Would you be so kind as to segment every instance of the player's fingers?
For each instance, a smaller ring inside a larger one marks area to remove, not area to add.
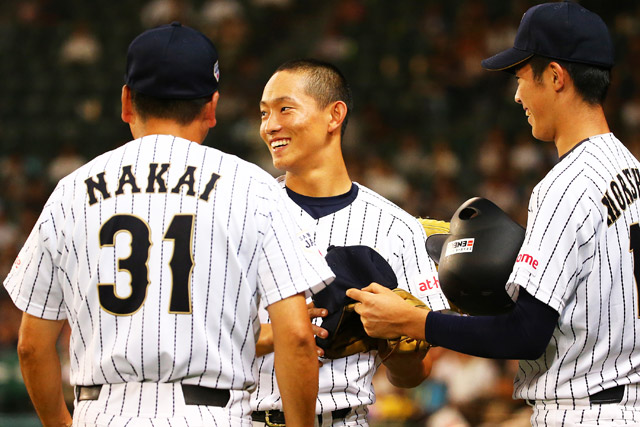
[[[308,312],[309,316],[311,319],[321,317],[326,317],[328,314],[328,310],[327,310],[323,308],[319,308],[311,307],[312,308],[308,308]]]
[[[387,287],[380,284],[374,282],[374,283],[370,284],[371,292],[377,294],[394,294],[392,290]]]
[[[354,311],[359,314],[362,315],[364,309],[364,305],[362,303],[358,302],[357,303],[349,304],[346,308],[347,311]]]
[[[363,290],[359,290],[355,288],[351,288],[346,291],[346,294],[348,297],[360,302],[364,302],[369,295],[364,290],[367,288],[363,288]]]
[[[388,288],[379,284],[375,282],[373,282],[361,290],[363,291],[376,294],[383,293],[390,290]]]
[[[328,336],[328,331],[325,329],[319,326],[315,325],[312,324],[312,328],[314,335],[315,335],[321,338],[327,338]]]

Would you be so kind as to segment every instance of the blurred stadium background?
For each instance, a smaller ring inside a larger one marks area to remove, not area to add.
[[[529,195],[534,185],[558,160],[553,144],[534,141],[521,108],[514,104],[515,80],[507,74],[482,71],[480,60],[511,45],[523,11],[537,2],[529,0],[401,0],[393,2],[378,0],[1,0],[0,13],[0,275],[4,278],[56,181],[87,160],[130,139],[129,129],[120,119],[120,92],[128,43],[144,29],[176,20],[204,31],[219,48],[221,77],[218,123],[204,143],[254,161],[277,176],[258,133],[259,117],[258,103],[264,85],[275,68],[286,59],[311,56],[331,61],[341,68],[353,87],[355,106],[343,147],[353,179],[378,191],[415,215],[449,219],[459,204],[473,195],[492,199],[524,226]],[[379,401],[371,409],[371,426],[528,426],[529,407],[510,398],[516,362],[484,360],[435,349],[433,377],[414,390],[399,390],[391,387],[380,373],[375,379]],[[606,108],[612,131],[638,156],[640,149],[640,4],[634,0],[584,1],[580,3],[601,15],[610,27],[615,44],[617,62]],[[0,291],[0,426],[39,426],[21,379],[15,348],[20,316],[2,287]],[[63,336],[60,347],[64,356],[66,343]]]

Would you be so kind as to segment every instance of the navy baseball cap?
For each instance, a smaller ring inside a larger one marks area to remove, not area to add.
[[[614,63],[613,45],[607,26],[598,15],[571,1],[547,3],[534,6],[527,10],[523,16],[518,29],[513,47],[481,61],[482,67],[488,70],[501,70],[513,72],[513,68],[535,55],[539,55],[553,59],[588,64],[605,68],[611,68]]]
[[[205,35],[178,22],[168,24],[145,31],[132,41],[128,49],[125,83],[135,91],[153,97],[165,99],[194,99],[212,95],[218,88],[219,77],[218,56],[215,46]]]
[[[372,282],[376,282],[390,289],[398,288],[397,276],[391,266],[376,250],[364,245],[354,245],[352,246],[330,246],[325,257],[327,263],[334,273],[336,277],[332,283],[312,297],[315,306],[327,309],[328,315],[323,319],[322,326],[329,334],[327,338],[316,337],[316,343],[320,348],[327,349],[335,338],[335,333],[340,323],[352,323],[354,336],[366,336],[359,315],[352,311],[343,313],[343,307],[356,301],[346,296],[346,291],[351,288],[361,289],[367,286]]]

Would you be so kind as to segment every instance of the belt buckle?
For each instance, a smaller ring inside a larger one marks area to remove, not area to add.
[[[285,426],[287,425],[278,423],[272,422],[271,423],[270,416],[270,412],[271,411],[267,410],[265,412],[265,424],[270,427],[287,427]]]

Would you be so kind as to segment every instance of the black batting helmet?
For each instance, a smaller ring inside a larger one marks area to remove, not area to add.
[[[474,315],[493,315],[508,312],[515,304],[505,288],[510,274],[524,239],[525,232],[523,227],[514,222],[504,211],[487,199],[475,197],[462,204],[451,218],[449,234],[435,234],[428,237],[426,245],[429,255],[437,263],[441,289],[449,301],[466,313]]]

